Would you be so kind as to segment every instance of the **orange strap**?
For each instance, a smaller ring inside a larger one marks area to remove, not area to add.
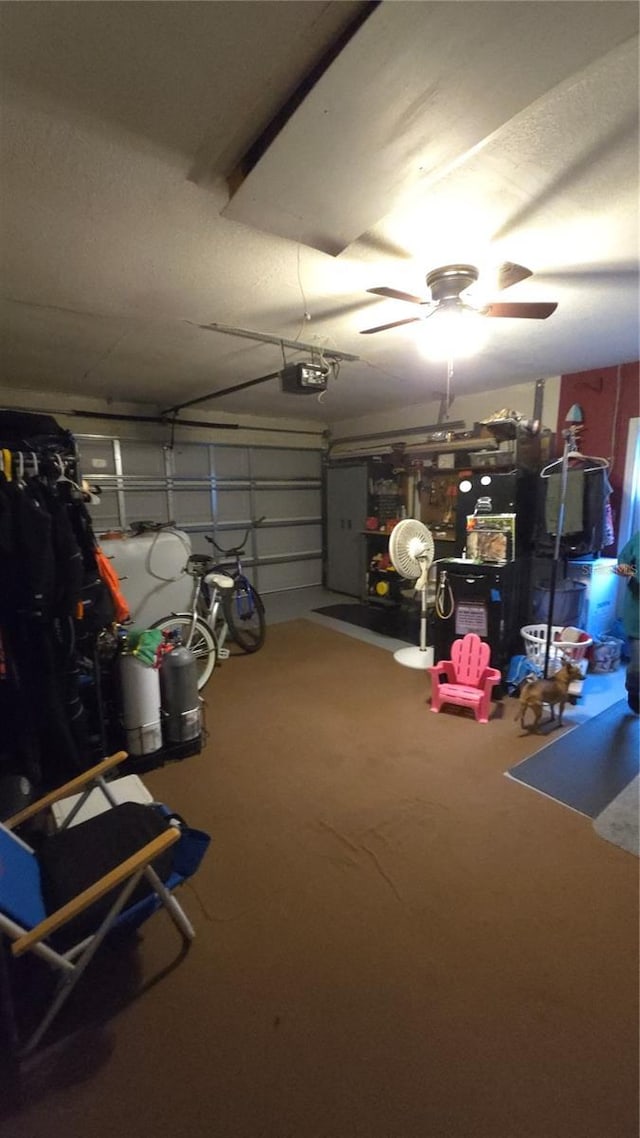
[[[120,588],[120,581],[117,573],[110,561],[99,546],[95,550],[96,561],[101,578],[110,591],[115,607],[116,620],[120,623],[131,619],[129,607]]]

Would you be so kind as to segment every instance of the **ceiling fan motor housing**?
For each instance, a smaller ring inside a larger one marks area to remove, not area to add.
[[[441,267],[433,270],[426,275],[426,283],[430,290],[433,301],[438,302],[458,299],[461,293],[478,280],[479,272],[475,266],[462,264]]]

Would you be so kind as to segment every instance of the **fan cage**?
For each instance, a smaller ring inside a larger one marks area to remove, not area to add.
[[[389,543],[389,554],[395,569],[406,579],[415,579],[421,576],[425,559],[429,565],[433,562],[434,552],[433,538],[425,524],[415,519],[407,519],[400,522],[392,531]],[[418,539],[426,545],[426,550],[424,554],[417,557],[410,552],[410,545],[413,539]]]

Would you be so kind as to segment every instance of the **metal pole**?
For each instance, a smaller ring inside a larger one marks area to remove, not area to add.
[[[209,324],[194,324],[202,330],[208,330],[239,337],[251,339],[260,342],[290,348],[296,351],[300,351],[321,354],[328,359],[351,362],[359,361],[360,357],[354,354],[342,352],[335,349],[323,346],[317,343],[310,344],[297,340],[291,340],[278,336],[213,322]],[[190,325],[195,322],[187,321]]]
[[[550,583],[544,668],[544,678],[548,678],[548,669],[551,641],[551,632],[553,624],[553,608],[555,596],[558,564],[560,553],[561,538],[564,525],[565,506],[568,470],[568,455],[573,443],[571,431],[564,431],[564,446],[562,459],[560,501],[558,513],[557,526],[555,541]]]

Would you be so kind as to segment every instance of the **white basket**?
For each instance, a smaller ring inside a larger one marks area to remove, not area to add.
[[[556,668],[560,666],[563,657],[567,657],[576,662],[582,661],[593,642],[591,638],[579,642],[556,639],[564,630],[564,626],[551,626],[551,643],[549,651],[549,662],[553,661]],[[547,641],[547,624],[538,624],[521,627],[521,635],[524,641],[527,658],[540,667],[544,667]]]

